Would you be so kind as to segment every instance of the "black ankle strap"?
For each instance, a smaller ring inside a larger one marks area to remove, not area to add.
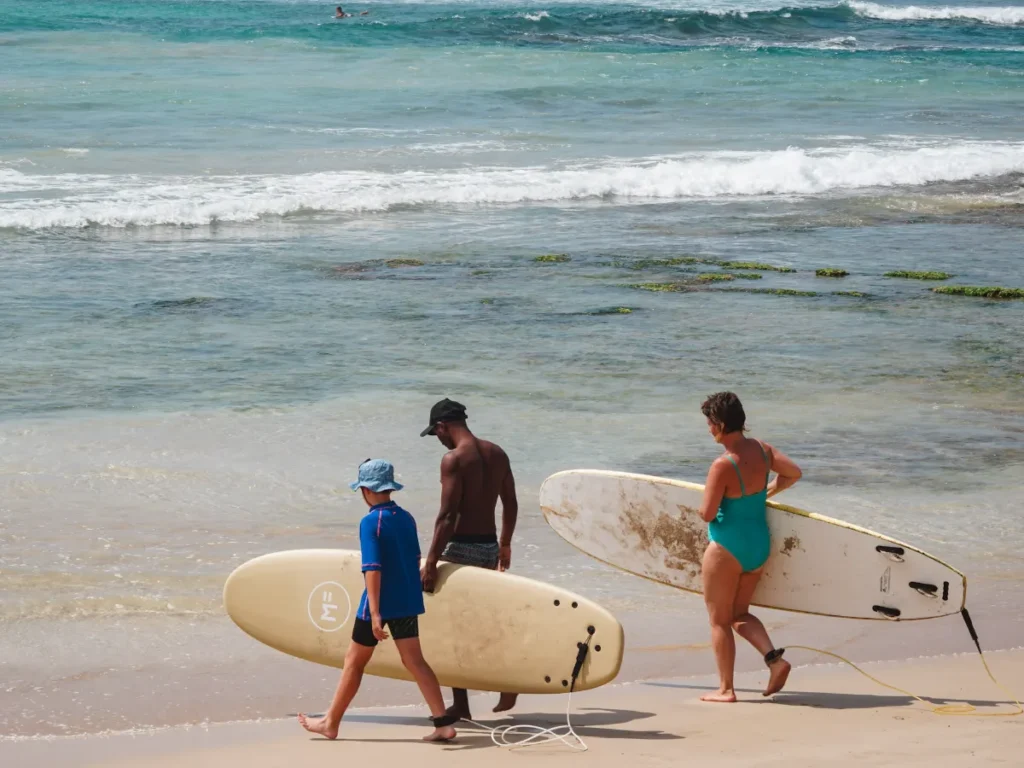
[[[785,651],[785,648],[780,648],[771,651],[764,655],[764,659],[765,663],[770,666],[771,664],[780,659],[781,659]]]
[[[446,714],[438,717],[431,717],[430,719],[436,729],[453,725],[461,719],[458,716]]]

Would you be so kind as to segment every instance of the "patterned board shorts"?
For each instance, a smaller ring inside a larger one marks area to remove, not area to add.
[[[493,570],[497,569],[499,557],[499,545],[495,542],[469,542],[451,541],[445,546],[440,559],[453,563],[478,567]]]

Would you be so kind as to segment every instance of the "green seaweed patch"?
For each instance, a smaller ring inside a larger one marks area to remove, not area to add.
[[[481,276],[487,276],[495,273],[491,270],[485,269],[477,269],[472,271],[471,271],[470,275],[474,277]]]
[[[857,291],[838,291],[833,293],[833,295],[840,296],[844,296],[858,298],[863,298],[868,297],[869,294],[863,292]]]
[[[835,268],[822,268],[816,270],[815,273],[816,277],[831,278],[841,278],[846,277],[850,274],[846,270]]]
[[[646,283],[642,283],[628,284],[626,287],[638,290],[643,290],[653,292],[682,292],[690,289],[686,284],[677,282],[669,283],[650,282]]]
[[[536,256],[532,261],[539,263],[563,263],[571,261],[571,257],[566,254],[543,254],[545,255]]]
[[[424,262],[422,260],[414,258],[397,258],[393,259],[385,260],[385,265],[390,268],[417,267],[424,266]]]
[[[641,270],[653,268],[678,266],[685,265],[691,265],[704,262],[694,257],[672,257],[674,258],[654,259],[645,259],[630,263],[616,262],[615,266],[623,266],[635,270]]]
[[[735,280],[735,276],[729,273],[705,273],[697,275],[696,280],[703,283],[720,282],[725,282]]]
[[[884,277],[924,280],[946,280],[954,276],[949,273],[938,271],[922,271],[896,270],[885,273]]]
[[[626,315],[631,314],[636,311],[633,307],[613,307],[598,309],[584,314],[593,316]]]
[[[727,269],[751,270],[770,271],[785,273],[792,273],[797,271],[794,268],[786,267],[751,261],[728,261],[708,260],[703,263],[712,263]]]
[[[782,296],[815,297],[819,295],[817,292],[782,288],[747,288],[728,287],[724,288],[713,289],[720,292],[738,292],[754,294],[762,294]]]
[[[485,305],[492,305],[496,302],[494,298],[484,298],[480,300],[480,304]]]
[[[730,273],[735,279],[755,280],[763,279],[763,275],[755,272],[736,272],[734,273]]]
[[[941,294],[996,299],[1024,299],[1024,289],[1017,288],[995,287],[961,286],[942,286],[933,288],[932,292]]]

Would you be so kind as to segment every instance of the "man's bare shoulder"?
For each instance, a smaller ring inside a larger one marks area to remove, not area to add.
[[[489,460],[493,460],[497,459],[507,464],[509,461],[508,457],[504,450],[498,445],[490,441],[477,439],[481,452],[485,454]]]
[[[457,450],[449,450],[442,458],[440,463],[442,474],[457,471],[459,467],[459,456]]]

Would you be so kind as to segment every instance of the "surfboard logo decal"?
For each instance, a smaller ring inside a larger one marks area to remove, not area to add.
[[[890,592],[891,576],[891,567],[887,567],[885,571],[884,571],[880,580],[880,592],[888,594]]]
[[[347,623],[351,615],[351,601],[346,589],[339,582],[327,581],[315,586],[310,593],[307,602],[307,614],[312,624],[320,631],[330,633],[342,629]]]

